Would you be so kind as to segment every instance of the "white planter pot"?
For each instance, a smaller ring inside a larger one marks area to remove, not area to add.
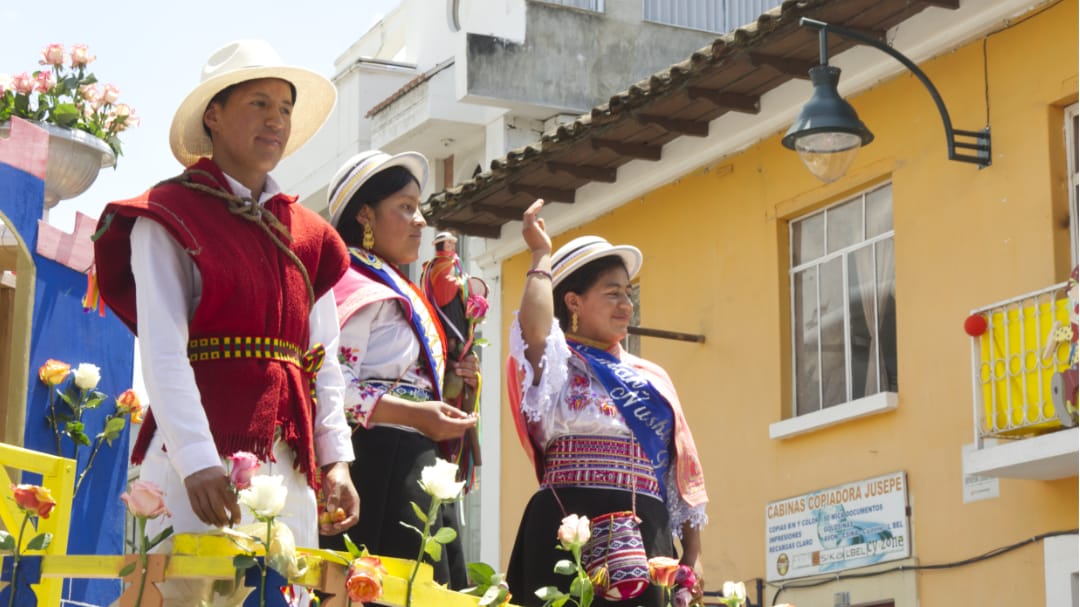
[[[84,192],[92,185],[101,169],[114,166],[116,158],[110,147],[102,140],[81,130],[58,127],[50,124],[34,122],[34,125],[49,132],[49,144],[46,171],[44,205],[45,210],[52,208],[61,200],[73,198]],[[9,123],[0,123],[0,137],[8,137]]]

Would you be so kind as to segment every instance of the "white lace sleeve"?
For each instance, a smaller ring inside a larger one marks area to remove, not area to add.
[[[557,320],[552,319],[552,327],[545,342],[545,350],[539,365],[541,372],[540,382],[534,386],[534,375],[532,366],[524,356],[527,348],[516,311],[510,332],[510,355],[524,370],[522,377],[522,387],[523,401],[521,409],[526,420],[532,422],[539,421],[554,408],[562,391],[566,387],[568,374],[567,365],[570,354],[564,335]]]
[[[702,504],[696,507],[689,506],[682,498],[678,490],[677,483],[674,472],[674,464],[668,467],[665,477],[666,500],[665,501],[669,514],[672,532],[681,540],[683,536],[683,525],[688,522],[693,527],[701,529],[709,522],[705,509],[707,504]]]

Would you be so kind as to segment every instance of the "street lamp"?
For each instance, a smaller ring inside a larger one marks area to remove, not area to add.
[[[841,70],[828,64],[827,34],[831,32],[876,48],[892,56],[914,73],[928,90],[935,103],[943,121],[950,160],[973,163],[983,167],[991,165],[991,148],[989,126],[979,132],[954,129],[946,108],[937,90],[923,71],[904,55],[880,41],[853,30],[804,17],[799,22],[800,26],[817,28],[819,32],[819,50],[820,64],[809,69],[809,75],[814,88],[812,96],[782,140],[784,146],[797,152],[811,173],[825,182],[832,182],[842,176],[850,166],[859,148],[873,141],[874,136],[859,119],[853,107],[838,94],[837,87]],[[962,153],[957,150],[974,150],[974,153]]]

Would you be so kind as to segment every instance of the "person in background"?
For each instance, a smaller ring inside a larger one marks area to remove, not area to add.
[[[561,519],[571,513],[591,518],[618,511],[633,511],[640,520],[641,537],[647,557],[676,555],[673,536],[681,538],[680,562],[694,569],[699,581],[697,596],[701,597],[701,529],[707,522],[704,478],[693,440],[671,380],[660,366],[625,352],[619,343],[627,336],[633,309],[631,281],[642,266],[642,252],[630,245],[613,246],[598,236],[584,236],[570,241],[552,255],[552,244],[539,213],[544,202],[538,200],[524,212],[523,239],[532,256],[520,307],[511,328],[507,383],[512,413],[522,445],[533,462],[540,486],[525,508],[507,570],[510,592],[521,605],[543,605],[533,592],[542,587],[555,586],[565,590],[568,578],[553,572],[555,562],[568,556],[554,546]],[[664,597],[656,585],[630,600],[609,602],[598,595],[594,605],[640,605],[660,607]]]
[[[334,288],[341,334],[340,358],[346,381],[345,414],[353,430],[353,445],[357,458],[350,471],[365,507],[359,523],[348,536],[376,555],[415,559],[420,552],[420,537],[400,522],[416,523],[412,501],[425,510],[432,500],[418,485],[423,467],[434,464],[437,457],[452,461],[452,445],[477,424],[477,419],[442,400],[444,375],[455,374],[474,387],[477,370],[475,356],[458,363],[447,359],[446,342],[435,309],[403,272],[405,266],[417,261],[425,221],[420,210],[420,195],[428,176],[428,163],[422,155],[411,151],[391,156],[375,149],[352,157],[341,167],[328,186],[331,221],[349,248],[352,266]],[[446,546],[440,561],[432,563],[436,580],[458,590],[468,584],[460,537]],[[440,520],[433,522],[431,533],[445,526],[458,531],[456,502],[442,507]],[[344,546],[343,537],[324,538],[323,547],[341,550]]]
[[[241,512],[224,458],[238,451],[252,452],[261,462],[256,474],[283,475],[288,499],[278,520],[290,528],[299,546],[317,546],[319,533],[341,533],[356,523],[360,503],[347,469],[354,455],[342,406],[344,382],[337,360],[338,327],[331,288],[348,267],[346,248],[329,224],[281,191],[269,174],[281,159],[302,146],[322,125],[337,99],[333,84],[310,70],[285,65],[265,41],[243,40],[223,46],[210,57],[197,84],[175,113],[169,138],[173,154],[186,169],[180,176],[163,181],[136,198],[109,204],[102,213],[95,248],[97,278],[103,299],[139,337],[143,375],[152,406],[133,448],[133,463],[141,463],[141,476],[162,488],[171,517],[149,520],[146,531],[150,537],[171,525],[175,533],[198,532],[254,521],[250,512]],[[210,580],[170,580],[160,586],[167,605],[196,605],[211,598]],[[337,515],[321,526],[318,519],[320,489],[324,508]],[[171,540],[158,548],[168,551]]]

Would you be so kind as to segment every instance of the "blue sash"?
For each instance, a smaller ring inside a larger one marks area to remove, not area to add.
[[[416,336],[429,371],[435,394],[435,400],[442,400],[442,384],[446,363],[445,344],[435,320],[426,302],[411,282],[382,259],[366,250],[350,247],[349,252],[355,268],[371,278],[385,285],[404,298],[410,305],[404,310]]]
[[[626,423],[641,446],[654,470],[662,496],[666,496],[664,485],[664,477],[671,460],[669,452],[674,426],[674,414],[670,404],[638,370],[621,362],[609,352],[569,340],[567,344],[587,361],[622,415]]]

